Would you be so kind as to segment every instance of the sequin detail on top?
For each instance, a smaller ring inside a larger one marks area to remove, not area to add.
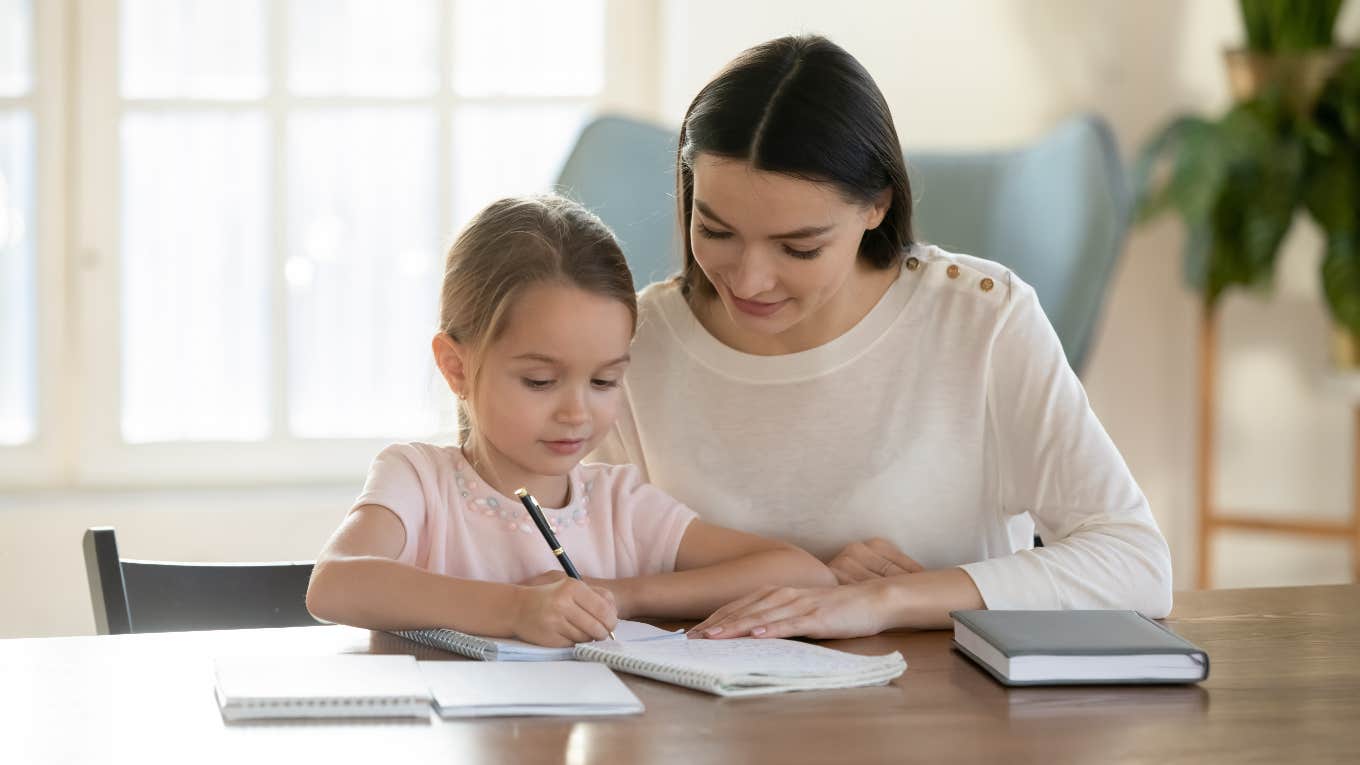
[[[494,494],[488,495],[484,493],[489,490],[468,463],[460,457],[455,462],[454,470],[457,489],[467,512],[499,521],[507,532],[532,533],[536,531],[532,520],[520,504]],[[573,526],[589,526],[589,498],[593,481],[583,484],[572,475],[572,501],[562,508],[543,508],[545,516],[554,533]]]

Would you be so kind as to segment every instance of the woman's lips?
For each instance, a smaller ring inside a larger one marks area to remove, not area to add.
[[[740,299],[733,295],[732,300],[737,309],[749,315],[760,317],[768,317],[782,308],[788,301],[787,299],[774,302],[764,302]]]

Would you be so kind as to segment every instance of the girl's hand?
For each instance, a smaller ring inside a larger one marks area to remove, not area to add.
[[[857,637],[876,634],[886,628],[886,610],[880,581],[823,588],[767,587],[722,607],[688,633],[692,637],[716,639],[749,636],[767,638],[801,636],[824,639]]]
[[[615,609],[615,616],[619,619],[629,619],[636,611],[634,589],[629,587],[629,580],[587,578],[583,580],[594,589],[607,592],[612,599]],[[561,569],[555,569],[542,572],[518,583],[524,586],[534,586],[546,584],[569,578]]]
[[[618,621],[613,595],[607,589],[591,586],[583,582],[562,575],[555,581],[529,586],[522,586],[516,591],[512,627],[515,637],[528,642],[546,646],[563,647],[594,640],[605,640]]]
[[[902,552],[890,542],[881,538],[875,538],[862,542],[855,542],[848,545],[827,564],[842,585],[911,573],[918,573],[924,570],[923,566]]]

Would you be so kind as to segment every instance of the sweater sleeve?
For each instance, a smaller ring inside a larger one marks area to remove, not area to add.
[[[1030,286],[1011,275],[1010,295],[991,346],[987,385],[988,418],[997,446],[1003,514],[1031,513],[1043,531],[1044,546],[961,566],[976,584],[988,609],[1133,609],[1153,618],[1165,617],[1172,607],[1170,551],[1127,465],[1092,410],[1080,382],[1066,361],[1061,344]]]

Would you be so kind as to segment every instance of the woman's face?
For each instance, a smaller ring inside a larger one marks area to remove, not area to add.
[[[882,294],[874,292],[867,307],[861,303],[870,292],[859,288],[865,277],[872,277],[873,268],[859,263],[858,250],[865,231],[880,225],[891,198],[887,191],[871,205],[849,201],[833,186],[753,168],[748,162],[699,153],[693,164],[693,200],[690,237],[695,260],[716,290],[736,335],[783,339],[784,350],[799,350],[821,344],[853,326]]]

